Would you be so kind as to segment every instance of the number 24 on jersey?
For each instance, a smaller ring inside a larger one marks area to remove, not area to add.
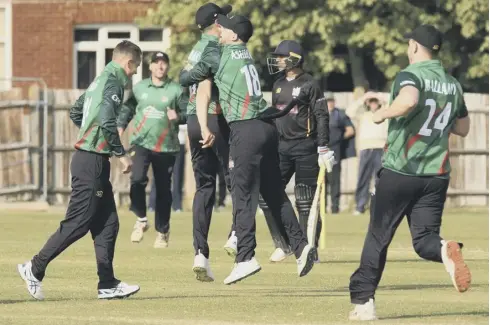
[[[429,113],[427,118],[423,125],[418,133],[423,136],[431,136],[434,129],[440,130],[440,136],[442,136],[443,132],[449,121],[450,115],[451,115],[452,103],[448,102],[441,113],[438,116],[434,122],[433,127],[429,129],[429,126],[436,112],[437,104],[435,100],[430,98],[425,101],[425,106],[429,106]]]

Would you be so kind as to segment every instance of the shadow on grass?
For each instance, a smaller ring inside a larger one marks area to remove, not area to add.
[[[460,313],[456,312],[452,312],[444,313],[446,312],[438,313],[425,314],[409,315],[405,315],[386,317],[380,317],[379,320],[401,319],[418,318],[440,317],[449,316],[475,316],[488,317],[490,313],[483,311],[471,311],[467,312],[462,312]]]
[[[453,289],[454,287],[453,285],[449,284],[410,284],[408,285],[392,285],[380,286],[379,289],[384,290],[409,290],[428,289],[442,289],[449,288]],[[478,284],[472,284],[470,289],[476,287],[488,287],[488,285]]]
[[[67,299],[59,298],[56,298],[52,299],[47,299],[43,301],[41,301],[33,299],[15,300],[9,299],[0,299],[0,305],[14,304],[25,303],[38,303],[57,302],[61,301],[80,300],[78,299]]]
[[[387,260],[387,263],[435,263],[433,262],[418,258],[414,258],[412,259],[399,259]],[[357,260],[323,260],[317,263],[322,264],[359,264],[359,259],[355,259]],[[485,262],[489,260],[487,259],[483,259],[471,258],[469,259],[465,258],[465,262]]]

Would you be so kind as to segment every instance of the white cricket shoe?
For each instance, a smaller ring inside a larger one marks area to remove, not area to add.
[[[309,244],[307,244],[304,248],[301,255],[297,260],[297,264],[298,274],[301,278],[302,277],[306,275],[310,272],[314,265],[314,263],[316,256],[316,248],[315,248]]]
[[[141,289],[138,285],[129,285],[123,282],[120,282],[117,286],[112,288],[106,289],[98,289],[98,299],[119,299],[128,297],[136,293]]]
[[[235,258],[237,254],[237,238],[235,234],[235,231],[232,231],[231,235],[228,239],[225,245],[224,244],[224,249],[229,256]]]
[[[148,222],[144,222],[136,221],[131,236],[131,242],[135,243],[139,243],[143,238],[143,234],[149,229],[149,224]]]
[[[38,300],[43,300],[44,296],[42,288],[42,282],[36,279],[32,272],[32,262],[30,261],[23,264],[18,264],[17,269],[19,274],[26,284],[27,289],[30,295],[34,298]]]
[[[162,233],[158,232],[154,243],[154,248],[167,248],[168,246],[170,233],[169,232],[165,233]]]
[[[195,256],[194,260],[193,271],[195,273],[196,277],[197,280],[203,282],[210,282],[214,281],[214,277],[210,269],[209,262],[209,261],[199,250],[199,254]]]
[[[276,249],[272,254],[270,257],[270,261],[273,262],[280,262],[287,258],[288,256],[292,255],[292,252],[287,253],[281,248],[276,248]]]
[[[458,292],[464,292],[468,290],[470,286],[471,282],[471,274],[469,268],[465,263],[463,257],[459,243],[452,241],[446,241],[442,240],[441,255],[443,262],[447,272],[449,273],[454,286]]]
[[[377,320],[376,312],[374,302],[375,301],[371,298],[369,301],[364,304],[356,304],[354,310],[350,312],[349,316],[349,320],[354,321],[370,321]]]
[[[258,263],[254,256],[251,260],[245,262],[235,263],[234,267],[230,275],[224,280],[224,284],[228,285],[233,284],[242,280],[257,273],[261,270],[261,266]]]

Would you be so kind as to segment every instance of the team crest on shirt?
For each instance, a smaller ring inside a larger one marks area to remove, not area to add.
[[[163,96],[161,100],[163,101],[161,102],[167,102],[168,101],[168,97],[164,96]]]
[[[294,88],[293,88],[292,92],[292,96],[294,97],[299,95],[301,87],[300,89],[300,87],[296,87]]]
[[[276,90],[276,94],[279,94],[281,92],[281,88],[277,88]]]

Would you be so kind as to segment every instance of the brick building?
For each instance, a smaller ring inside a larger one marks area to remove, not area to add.
[[[13,77],[39,77],[44,79],[49,88],[74,88],[85,89],[93,79],[111,59],[113,49],[118,42],[124,39],[128,39],[138,44],[146,56],[155,51],[168,49],[169,43],[169,31],[161,28],[141,28],[135,23],[135,19],[144,15],[149,8],[155,5],[155,0],[0,0],[0,78]],[[148,65],[143,63],[133,81],[137,82],[148,74]],[[4,82],[3,88],[10,86]]]

